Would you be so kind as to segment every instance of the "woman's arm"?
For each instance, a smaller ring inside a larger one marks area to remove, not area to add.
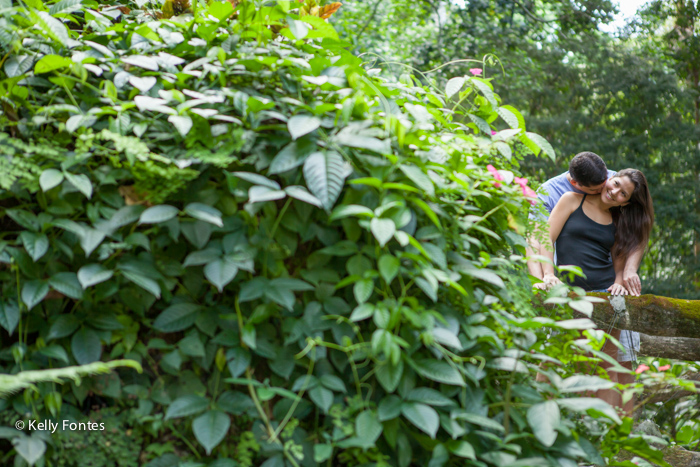
[[[553,266],[554,256],[554,245],[564,225],[570,216],[579,207],[583,195],[572,192],[563,195],[552,211],[549,220],[549,236],[550,240],[549,245],[541,245],[540,254],[550,259],[551,263],[542,263],[544,277],[543,278],[545,284],[552,285],[561,282],[555,275]]]
[[[615,272],[615,280],[614,284],[607,289],[610,294],[615,295],[626,295],[630,294],[624,285],[623,276],[625,268],[625,260],[617,257],[613,256],[613,265]]]

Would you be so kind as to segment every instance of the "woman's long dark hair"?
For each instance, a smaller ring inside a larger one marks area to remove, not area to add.
[[[615,240],[612,250],[613,257],[625,259],[633,252],[641,248],[646,249],[654,221],[654,212],[652,199],[648,187],[647,180],[641,171],[634,169],[624,169],[617,173],[616,177],[626,177],[634,184],[635,188],[627,205],[610,209],[616,227]]]

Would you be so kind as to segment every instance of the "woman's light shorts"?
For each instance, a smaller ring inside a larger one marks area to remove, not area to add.
[[[618,355],[617,359],[619,362],[632,361],[636,361],[636,356],[640,349],[640,336],[638,332],[626,330],[622,330],[619,341],[625,349],[618,349]],[[600,292],[607,293],[607,290],[601,289],[603,290],[593,290],[590,292]]]
[[[632,361],[636,361],[636,356],[640,349],[640,336],[638,332],[626,330],[622,330],[619,341],[623,345],[624,349],[618,349],[618,355],[617,359],[619,362]]]

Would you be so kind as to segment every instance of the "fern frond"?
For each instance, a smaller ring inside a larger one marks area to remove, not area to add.
[[[62,384],[65,379],[70,379],[80,384],[82,377],[103,373],[108,373],[113,369],[119,367],[130,367],[135,369],[141,374],[142,368],[140,364],[133,360],[116,360],[108,362],[97,362],[85,365],[67,367],[55,369],[26,371],[11,375],[4,374],[0,376],[0,397],[4,397],[16,392],[30,387],[34,387],[34,383],[45,382],[54,382]]]

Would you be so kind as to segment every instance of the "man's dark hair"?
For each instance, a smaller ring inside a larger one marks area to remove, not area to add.
[[[569,165],[569,173],[572,179],[585,187],[589,187],[602,184],[608,177],[607,167],[603,160],[596,154],[592,152],[581,152],[572,159]]]

